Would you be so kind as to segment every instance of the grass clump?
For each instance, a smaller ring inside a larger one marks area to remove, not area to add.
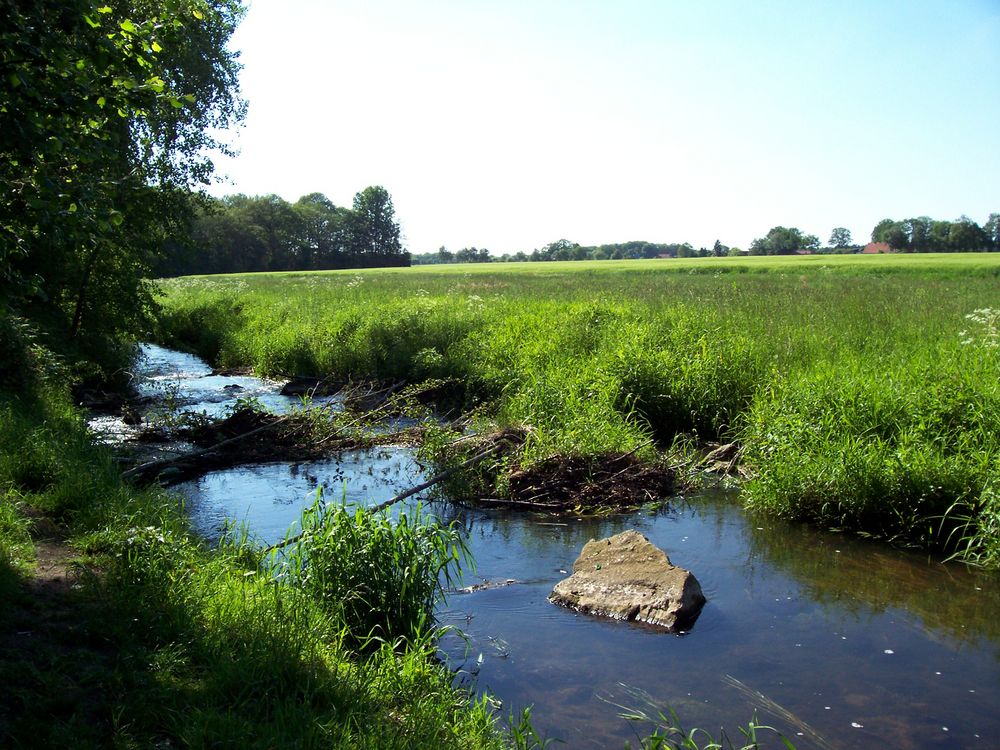
[[[302,515],[301,530],[294,542],[286,548],[279,567],[281,577],[316,600],[324,611],[344,628],[343,638],[353,648],[367,652],[383,643],[395,646],[422,643],[432,629],[434,604],[460,573],[460,564],[470,562],[462,530],[455,524],[444,526],[418,509],[391,519],[388,510],[373,513],[362,507],[351,508],[343,503],[326,503],[319,493],[316,500]]]
[[[181,279],[163,283],[166,340],[198,348],[191,321],[219,320],[212,345],[199,350],[223,365],[251,365],[258,370],[350,378],[448,379],[458,385],[456,399],[491,425],[529,427],[519,454],[492,472],[495,493],[504,488],[504,472],[527,468],[556,456],[592,457],[623,454],[655,438],[659,449],[711,440],[742,443],[745,468],[756,476],[744,491],[748,504],[787,516],[953,551],[980,562],[1000,563],[988,550],[1000,546],[994,503],[987,489],[996,485],[1000,444],[997,422],[1000,357],[995,346],[997,258],[980,254],[970,256],[755,258],[449,267]]]

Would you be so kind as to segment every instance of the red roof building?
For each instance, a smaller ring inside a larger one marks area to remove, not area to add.
[[[871,242],[864,247],[862,251],[863,254],[870,254],[891,253],[895,252],[887,242]]]

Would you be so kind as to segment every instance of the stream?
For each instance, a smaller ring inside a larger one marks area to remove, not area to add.
[[[657,710],[675,709],[686,728],[703,727],[717,737],[723,724],[733,737],[757,709],[760,720],[784,731],[800,748],[987,748],[1000,746],[1000,576],[845,535],[745,513],[734,491],[715,490],[672,500],[661,509],[581,520],[511,511],[461,508],[439,502],[426,506],[443,520],[463,523],[477,568],[463,583],[515,582],[450,596],[439,612],[439,621],[463,632],[444,636],[439,647],[459,681],[495,697],[504,716],[531,705],[534,728],[572,748],[620,748],[649,730],[620,719],[621,706],[646,709],[639,696],[648,695]],[[374,504],[426,478],[409,447],[382,447],[306,464],[276,463],[216,471],[175,488],[185,499],[195,529],[212,540],[226,523],[241,523],[263,544],[279,541],[317,492],[362,504]],[[709,601],[689,633],[673,636],[642,626],[596,619],[550,604],[546,598],[555,583],[566,576],[585,541],[635,528],[698,578]],[[278,396],[279,384],[247,376],[221,377],[195,357],[147,344],[138,372],[144,394],[169,398],[178,409],[221,415],[239,398],[252,396],[272,410],[285,411],[299,400]],[[116,425],[95,418],[94,428],[115,436]]]

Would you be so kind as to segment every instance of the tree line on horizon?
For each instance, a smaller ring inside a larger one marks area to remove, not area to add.
[[[843,227],[834,228],[826,245],[822,245],[817,236],[806,234],[796,227],[775,226],[763,237],[755,239],[745,253],[741,248],[726,246],[717,239],[712,247],[695,248],[689,243],[655,243],[640,241],[588,246],[562,239],[530,252],[521,251],[494,256],[485,248],[467,247],[453,252],[442,246],[436,252],[411,255],[413,265],[496,262],[534,262],[580,260],[604,260],[803,254],[820,253],[839,254],[860,253],[865,246],[855,243],[849,230]],[[991,213],[983,227],[964,215],[955,221],[939,221],[924,217],[899,221],[884,219],[872,230],[872,242],[884,242],[896,252],[1000,252],[1000,213]]]
[[[323,193],[310,193],[291,203],[276,195],[250,196],[239,194],[218,198],[205,198],[192,216],[188,241],[167,247],[154,268],[155,275],[162,277],[203,274],[273,271],[298,271],[372,267],[409,266],[411,256],[402,249],[400,232],[390,194],[382,186],[370,186],[355,195],[352,208],[336,206]]]
[[[1000,213],[991,213],[983,226],[964,215],[954,221],[935,220],[925,216],[898,221],[887,218],[878,223],[872,233],[872,242],[885,242],[894,250],[901,252],[1000,252]]]

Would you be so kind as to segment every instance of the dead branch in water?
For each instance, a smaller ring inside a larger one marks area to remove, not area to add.
[[[123,478],[141,477],[190,460],[196,458],[216,452],[221,448],[231,445],[263,432],[289,420],[292,415],[286,415],[247,432],[222,441],[215,445],[205,448],[192,451],[185,454],[167,459],[160,459],[142,464],[123,472]]]
[[[447,479],[457,472],[470,467],[480,462],[501,450],[504,446],[503,442],[497,442],[492,446],[461,463],[438,474],[426,481],[412,487],[379,504],[366,509],[367,512],[376,513],[384,510],[401,501],[406,499]],[[276,543],[264,549],[264,555],[294,543],[302,538],[304,534],[298,534]]]

